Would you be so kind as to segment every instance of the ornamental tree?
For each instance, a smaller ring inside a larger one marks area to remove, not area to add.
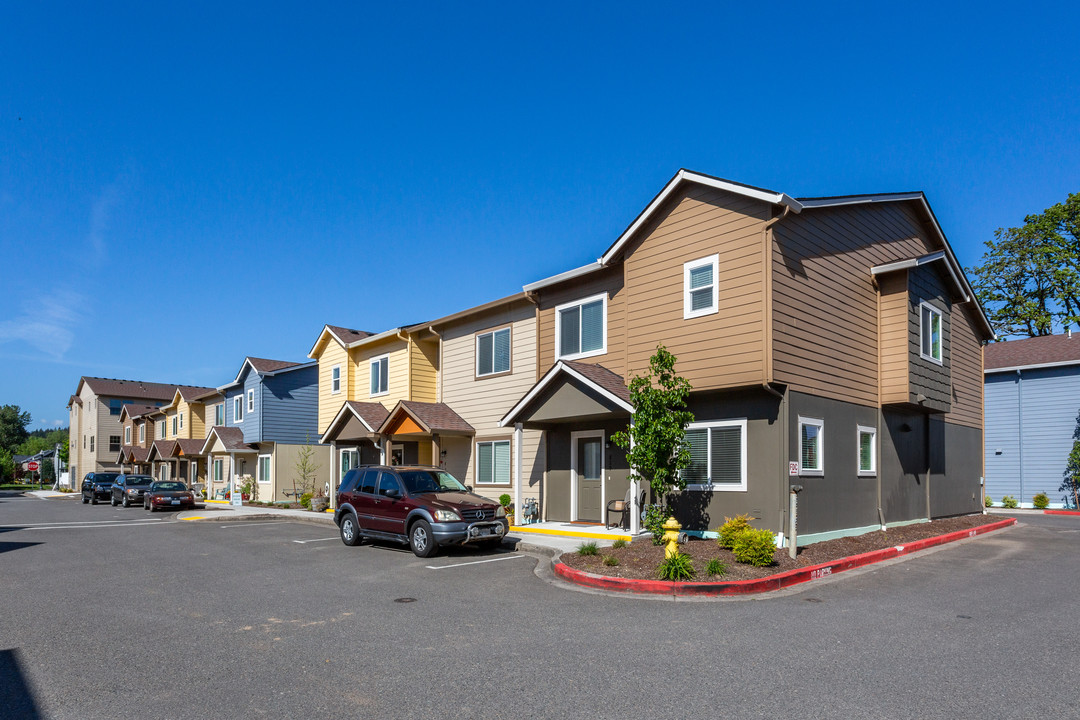
[[[627,457],[631,470],[631,480],[642,480],[648,483],[655,497],[662,498],[674,490],[683,490],[686,484],[679,471],[689,466],[691,461],[690,451],[686,439],[686,428],[695,417],[687,408],[687,400],[691,387],[690,382],[675,373],[674,367],[677,359],[660,343],[646,373],[632,379],[630,385],[631,404],[634,408],[633,422],[626,431],[614,433],[611,439],[619,446],[628,449]]]

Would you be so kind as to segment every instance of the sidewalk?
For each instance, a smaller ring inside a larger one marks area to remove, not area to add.
[[[193,510],[179,512],[177,518],[186,521],[224,521],[242,519],[282,519],[319,524],[334,527],[334,517],[332,512],[316,513],[305,510],[248,506],[234,507],[224,502],[206,502]],[[573,536],[566,532],[559,535],[539,534],[523,528],[512,527],[510,532],[504,539],[504,545],[508,544],[518,551],[531,552],[552,556],[574,551],[584,542],[595,542],[601,546],[609,546],[620,535],[614,534],[605,538],[598,538],[588,532],[592,527],[586,525],[581,536]]]
[[[23,495],[37,497],[42,499],[63,497],[81,498],[81,493],[75,492],[69,493],[65,493],[49,490],[37,490],[33,491],[25,491]]]

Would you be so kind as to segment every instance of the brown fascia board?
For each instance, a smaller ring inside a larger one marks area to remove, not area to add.
[[[411,334],[442,326],[495,309],[504,305],[512,305],[519,302],[528,302],[527,292],[522,291],[506,297],[466,309],[434,320],[405,327],[404,331]]]

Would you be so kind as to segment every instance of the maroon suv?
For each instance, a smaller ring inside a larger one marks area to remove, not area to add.
[[[423,466],[361,466],[347,472],[338,491],[335,518],[343,543],[349,546],[359,545],[363,538],[390,540],[409,545],[417,556],[430,557],[440,546],[474,544],[484,547],[497,547],[509,528],[502,505],[473,493],[450,474],[438,468]]]

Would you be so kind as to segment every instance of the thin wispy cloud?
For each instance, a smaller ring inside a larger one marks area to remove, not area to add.
[[[102,192],[92,203],[90,217],[90,224],[88,236],[91,251],[91,259],[95,265],[100,265],[105,260],[107,252],[107,234],[113,211],[121,197],[120,187],[125,178],[121,177],[115,182],[105,187]]]
[[[0,345],[12,344],[28,346],[52,361],[61,361],[74,342],[74,330],[80,319],[87,300],[83,295],[72,291],[61,290],[48,295],[40,295],[25,302],[21,308],[20,316],[0,321]]]

